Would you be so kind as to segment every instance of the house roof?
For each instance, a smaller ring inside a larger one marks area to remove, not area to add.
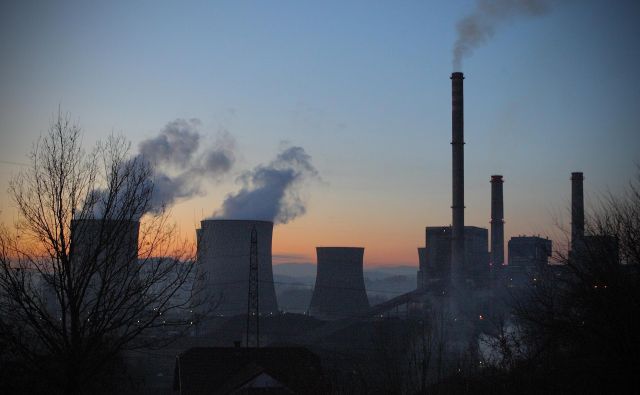
[[[285,389],[289,390],[295,393],[319,393],[324,392],[322,372],[319,358],[304,347],[283,347],[251,348],[197,347],[192,348],[177,356],[174,378],[174,390],[179,390],[182,395],[211,394],[225,394],[239,388],[259,375],[264,373],[283,385]]]

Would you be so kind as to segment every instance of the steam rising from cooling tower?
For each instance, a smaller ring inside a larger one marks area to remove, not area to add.
[[[364,248],[350,247],[317,247],[317,272],[315,286],[309,309],[310,315],[323,319],[336,319],[356,316],[361,314],[370,308],[365,289],[363,271],[363,260]]]
[[[478,0],[474,11],[469,15],[460,20],[457,25],[458,36],[454,45],[453,52],[453,66],[454,70],[461,70],[462,63],[462,59],[470,55],[473,50],[485,43],[493,36],[496,28],[501,24],[518,17],[532,17],[544,15],[549,13],[551,0]]]
[[[201,187],[204,180],[217,181],[232,168],[235,161],[234,149],[235,141],[228,133],[221,133],[212,145],[203,144],[199,131],[200,121],[196,119],[187,120],[176,119],[165,126],[156,137],[140,142],[138,154],[129,159],[121,159],[120,168],[109,168],[106,182],[111,185],[110,189],[97,189],[92,192],[85,203],[85,207],[91,210],[94,218],[112,217],[130,219],[138,219],[147,212],[158,212],[179,200],[194,197],[202,192]],[[108,142],[103,148],[108,152],[125,151],[127,147],[124,140],[117,138]],[[150,193],[151,198],[147,207],[143,207],[144,198]],[[149,175],[153,182],[146,182]],[[131,207],[124,207],[132,203],[136,203]],[[138,201],[132,195],[141,197]]]
[[[158,136],[142,141],[139,146],[140,156],[151,165],[153,172],[154,187],[151,205],[151,210],[158,211],[163,207],[172,205],[176,200],[190,198],[201,193],[201,185],[204,180],[217,180],[231,169],[235,161],[234,150],[236,141],[228,134],[223,134],[209,147],[201,143],[202,138],[198,130],[201,122],[197,119],[176,119],[165,126]]]
[[[239,177],[242,187],[236,194],[228,194],[220,210],[214,213],[214,218],[229,219],[254,219],[286,223],[306,212],[305,200],[301,194],[301,188],[305,181],[319,178],[318,172],[311,163],[311,158],[302,148],[293,146],[284,150],[271,162],[267,165],[259,165],[252,170],[246,172]]]

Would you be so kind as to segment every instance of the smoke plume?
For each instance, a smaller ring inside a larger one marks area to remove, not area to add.
[[[182,119],[176,119],[165,126],[158,136],[142,141],[139,146],[139,154],[152,168],[154,185],[150,211],[157,211],[173,204],[176,200],[189,198],[201,193],[201,183],[206,180],[217,180],[231,169],[235,161],[234,150],[236,141],[228,134],[223,134],[210,146],[205,146],[201,142],[202,138],[198,130],[201,122],[197,119],[186,120]]]
[[[140,142],[138,154],[131,158],[120,163],[120,167],[111,169],[112,174],[108,175],[106,182],[113,185],[111,189],[96,189],[91,192],[84,203],[84,210],[90,210],[91,215],[96,218],[101,218],[107,215],[129,215],[138,218],[148,212],[159,212],[172,205],[178,200],[190,198],[202,193],[201,185],[206,180],[217,181],[232,168],[235,161],[235,140],[227,133],[223,133],[210,145],[204,144],[198,129],[201,122],[197,119],[177,119],[168,123],[157,136]],[[150,189],[151,197],[147,207],[142,207],[141,202],[132,202],[132,194],[145,195]],[[141,174],[151,172],[151,181],[142,185],[135,185]],[[115,139],[111,144],[122,144],[123,140]]]
[[[474,12],[460,20],[457,25],[458,36],[453,49],[453,65],[454,71],[460,71],[461,67],[462,59],[469,55],[473,50],[488,41],[493,35],[496,27],[500,24],[518,17],[531,17],[544,15],[549,12],[551,0],[478,0]]]
[[[223,219],[248,219],[273,221],[277,223],[286,223],[306,212],[305,202],[299,190],[306,180],[319,179],[318,173],[311,162],[311,157],[300,147],[291,147],[284,150],[271,162],[267,165],[260,165],[251,170],[244,173],[239,177],[242,187],[237,193],[227,195],[220,210],[216,211],[212,217]]]

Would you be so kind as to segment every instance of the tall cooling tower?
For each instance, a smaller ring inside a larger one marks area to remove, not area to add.
[[[363,270],[363,260],[364,248],[350,247],[317,247],[317,272],[314,292],[311,301],[309,310],[311,315],[321,319],[340,319],[362,314],[369,308],[369,304],[365,289]]]
[[[254,226],[257,230],[259,310],[261,315],[278,312],[272,272],[272,240],[273,222],[249,220],[216,220],[201,220],[201,229],[197,230],[197,266],[198,286],[196,298],[200,304],[196,309],[207,315],[234,315],[247,314],[248,302],[250,249],[251,245],[251,232]]]

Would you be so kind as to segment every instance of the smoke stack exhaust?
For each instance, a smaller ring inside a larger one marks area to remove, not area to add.
[[[452,231],[451,254],[451,269],[452,281],[455,285],[460,277],[464,263],[465,250],[464,241],[464,126],[464,110],[463,83],[464,77],[462,72],[453,72],[451,76],[452,84],[452,197]]]
[[[499,266],[504,264],[504,217],[503,194],[503,175],[492,175],[491,178],[491,233],[491,264],[495,266]]]
[[[575,252],[577,249],[578,245],[584,236],[584,207],[583,184],[584,177],[582,172],[573,172],[571,177],[572,185],[571,221],[571,249]]]

